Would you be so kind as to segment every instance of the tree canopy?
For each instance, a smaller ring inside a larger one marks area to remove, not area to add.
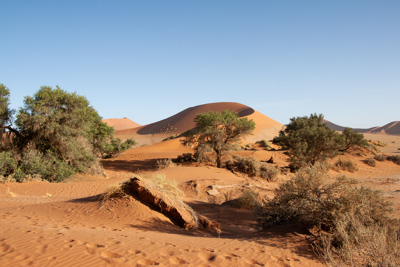
[[[339,137],[338,133],[328,127],[323,121],[323,115],[311,114],[310,117],[299,117],[291,118],[289,124],[284,129],[280,131],[279,135],[273,139],[273,143],[279,145],[284,149],[288,150],[287,154],[289,155],[291,166],[296,169],[308,165],[313,165],[317,162],[336,155],[340,147]]]
[[[216,164],[219,169],[222,165],[222,158],[226,152],[230,150],[233,144],[237,142],[242,137],[246,135],[251,134],[255,127],[254,121],[246,118],[239,118],[237,113],[227,110],[220,112],[209,112],[196,115],[194,122],[196,123],[196,127],[193,133],[189,137],[188,142],[194,144],[196,149],[197,154],[202,154],[207,151],[212,151],[216,157]]]
[[[290,165],[294,170],[309,165],[313,165],[317,162],[326,160],[327,158],[331,158],[337,155],[339,151],[345,151],[354,146],[365,147],[367,143],[363,135],[356,132],[350,128],[346,128],[341,134],[330,128],[323,122],[323,115],[312,114],[309,116],[291,118],[289,123],[284,129],[280,131],[279,135],[273,139],[273,143],[280,146],[287,151],[290,161]]]
[[[18,162],[15,175],[21,179],[26,175],[40,174],[45,179],[52,181],[59,181],[76,172],[83,172],[98,162],[95,157],[108,155],[121,150],[121,141],[113,138],[114,129],[105,124],[95,109],[89,105],[89,101],[83,96],[65,91],[58,87],[55,88],[44,86],[32,96],[25,97],[23,107],[19,109],[15,123],[16,127],[6,126],[9,130],[15,133],[12,143],[17,145],[18,150],[13,150],[11,146],[7,151],[13,151],[14,157]],[[7,115],[7,108],[3,107],[3,103],[8,103],[9,91],[0,86],[1,98],[0,96],[2,124],[11,120]],[[122,147],[126,149],[135,144],[134,140],[130,140]]]

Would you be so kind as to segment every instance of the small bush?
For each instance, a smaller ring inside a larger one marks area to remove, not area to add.
[[[17,161],[13,158],[13,154],[10,152],[1,152],[0,155],[0,175],[3,176],[8,176],[15,172],[15,171],[17,167]]]
[[[20,166],[17,170],[15,174],[17,181],[21,182],[25,179],[27,175],[40,175],[44,179],[48,181],[55,182],[59,182],[75,173],[73,167],[66,162],[62,161],[49,152],[45,155],[35,150],[31,150],[24,154]]]
[[[272,150],[272,143],[268,141],[264,140],[259,141],[257,143],[261,144],[264,148],[264,149],[268,151]]]
[[[328,179],[325,172],[315,168],[307,168],[302,170],[294,177],[281,185],[276,191],[273,199],[265,201],[263,205],[258,211],[258,220],[262,227],[266,228],[273,225],[295,222],[305,224],[309,229],[314,228],[318,229],[315,235],[316,239],[314,244],[319,254],[329,261],[337,264],[337,261],[355,266],[397,266],[400,262],[400,253],[399,242],[400,224],[399,220],[391,218],[392,204],[384,198],[381,192],[364,187],[355,187],[356,181],[342,176],[337,177],[334,182]]]
[[[369,166],[374,167],[376,166],[376,162],[374,158],[369,158],[365,160],[364,163],[365,163]]]
[[[235,169],[241,172],[246,173],[250,176],[256,176],[260,174],[260,169],[261,163],[257,158],[253,157],[243,157],[236,155],[234,155],[233,159],[235,167]]]
[[[228,168],[236,170],[247,174],[253,177],[258,176],[268,180],[269,181],[275,181],[280,173],[279,169],[277,167],[268,165],[255,157],[242,157],[238,155],[234,155],[233,162],[227,164]]]
[[[164,169],[164,168],[176,166],[176,164],[170,159],[160,159],[159,161],[158,159],[156,164],[158,169]]]
[[[243,209],[252,209],[257,208],[261,206],[261,202],[260,199],[259,194],[250,189],[247,189],[243,191],[241,196],[234,202],[236,207]]]
[[[268,165],[263,163],[260,167],[260,176],[270,182],[275,182],[277,179],[280,173],[280,171],[277,167]]]
[[[386,160],[386,157],[385,156],[381,154],[376,154],[378,155],[375,155],[374,159],[381,162]]]
[[[347,171],[353,173],[357,171],[358,171],[358,169],[356,165],[351,161],[348,161],[340,159],[335,163],[335,168],[336,170],[340,170]]]
[[[387,160],[389,160],[393,162],[398,165],[400,165],[400,156],[396,156],[398,155],[394,156],[387,156]]]
[[[191,153],[185,153],[181,155],[177,155],[179,156],[177,158],[172,160],[173,162],[178,163],[187,163],[196,162],[196,160],[195,156]]]

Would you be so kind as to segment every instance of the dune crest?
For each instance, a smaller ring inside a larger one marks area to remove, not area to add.
[[[393,121],[381,127],[379,126],[368,128],[367,129],[361,128],[352,128],[356,131],[360,133],[374,134],[393,135],[400,135],[400,121]],[[334,130],[339,131],[343,131],[345,127],[335,124],[327,120],[323,120],[327,125],[329,127]]]

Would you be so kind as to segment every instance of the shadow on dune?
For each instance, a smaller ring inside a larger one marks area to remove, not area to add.
[[[157,169],[156,164],[158,159],[147,159],[145,160],[108,160],[102,161],[103,166],[106,170],[119,171],[126,171],[133,172],[142,171],[153,170]]]
[[[145,231],[189,236],[207,238],[220,238],[245,241],[268,247],[273,247],[283,249],[288,249],[300,256],[313,260],[317,259],[309,242],[303,237],[307,234],[306,230],[295,224],[289,225],[281,225],[273,227],[263,231],[258,227],[256,219],[252,211],[223,206],[204,202],[197,201],[188,204],[198,213],[211,219],[216,221],[221,224],[221,231],[220,235],[214,229],[187,230],[161,220],[152,218],[152,220],[136,224],[129,224],[125,226]]]

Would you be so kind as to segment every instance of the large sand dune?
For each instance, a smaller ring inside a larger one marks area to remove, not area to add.
[[[245,139],[251,142],[264,139],[269,140],[278,134],[282,127],[282,124],[247,106],[239,103],[227,102],[221,102],[217,103],[211,103],[188,108],[172,116],[160,121],[140,127],[116,131],[115,135],[122,139],[133,138],[140,144],[153,144],[159,142],[173,134],[178,135],[195,127],[194,117],[198,114],[212,111],[217,112],[228,110],[238,113],[239,117],[246,117],[253,120],[256,124],[256,128],[253,135]]]
[[[140,127],[141,125],[125,117],[126,118],[118,118],[104,119],[103,122],[112,127],[114,127],[115,131],[133,128]]]

